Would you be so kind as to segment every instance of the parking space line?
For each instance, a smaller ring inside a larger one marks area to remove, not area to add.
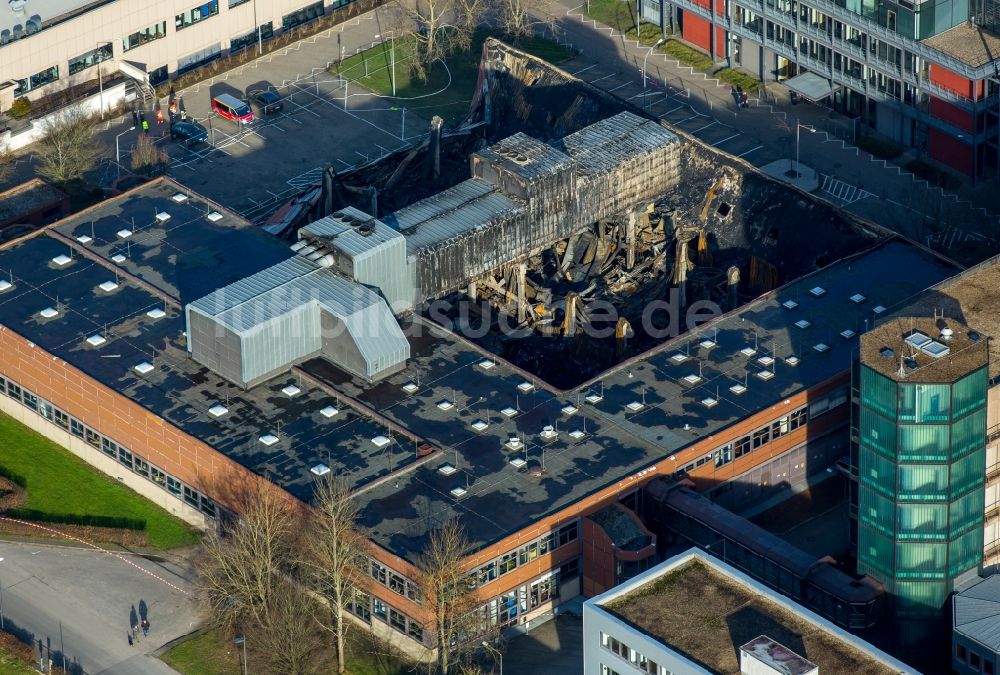
[[[759,145],[738,155],[736,156],[741,158],[757,150],[761,149],[764,145]]]
[[[626,82],[626,83],[620,85],[613,88],[609,90],[608,89],[609,93],[612,93],[633,83],[629,82]]]
[[[724,143],[725,143],[742,135],[740,132],[726,138],[716,142],[716,143],[713,144],[717,147]]]
[[[578,77],[582,73],[587,71],[599,65],[595,63],[580,70],[573,73],[572,74],[573,76]]]
[[[691,132],[693,134],[695,134],[716,124],[718,122],[717,121],[713,119],[710,123]]]
[[[611,73],[596,79],[590,81],[592,85],[593,84],[612,77],[618,74],[619,73]]]

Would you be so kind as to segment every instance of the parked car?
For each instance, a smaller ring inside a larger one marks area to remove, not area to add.
[[[170,133],[171,139],[182,142],[189,146],[192,146],[200,142],[206,141],[208,137],[208,132],[196,124],[189,122],[179,122],[172,125],[170,129]]]
[[[257,91],[251,93],[250,99],[261,115],[270,115],[282,111],[283,107],[280,96],[274,92],[270,91]]]

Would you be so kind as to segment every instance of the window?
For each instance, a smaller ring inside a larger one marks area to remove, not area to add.
[[[199,504],[199,495],[192,489],[184,484],[183,489],[183,500],[193,507],[198,508]]]
[[[85,441],[89,444],[96,448],[101,448],[101,439],[100,435],[88,428],[85,428]]]
[[[399,575],[390,572],[388,575],[388,588],[393,591],[401,595],[405,595],[405,580]]]
[[[230,42],[230,53],[235,53],[249,46],[257,45],[258,39],[258,31],[256,29],[243,35],[232,38]],[[273,22],[268,22],[259,26],[260,33],[259,40],[264,41],[273,38]]]
[[[968,663],[971,668],[978,669],[980,666],[980,658],[979,654],[973,651],[969,651],[969,659]]]
[[[994,675],[994,662],[984,659],[983,662],[983,672],[987,675]]]
[[[84,427],[81,422],[75,419],[71,418],[70,421],[70,429],[72,434],[83,439],[84,435]]]
[[[174,495],[178,497],[181,493],[181,483],[177,479],[167,475],[167,491]]]
[[[727,464],[732,460],[732,444],[729,444],[715,451],[714,455],[715,463],[715,467],[718,468]]]
[[[181,30],[218,14],[219,10],[218,0],[209,0],[209,1],[194,8],[176,15],[175,18],[175,30]]]
[[[216,504],[210,499],[204,495],[200,495],[200,510],[205,514],[211,517],[215,517],[217,512]],[[136,471],[139,471],[137,467]]]
[[[387,621],[388,611],[388,606],[377,598],[374,598],[373,603],[373,613],[375,617],[383,621]]]
[[[559,576],[561,583],[575,578],[579,575],[579,558],[575,558],[563,564],[559,569]]]
[[[134,468],[133,467],[133,455],[126,449],[120,446],[119,445],[118,452],[118,461],[130,469]],[[197,506],[196,500],[193,505]],[[190,490],[189,488],[185,488],[186,490]]]
[[[163,21],[131,34],[122,39],[123,51],[126,52],[155,40],[166,37],[166,21]]]
[[[738,458],[743,456],[751,451],[751,438],[749,435],[741,438],[735,443],[735,457]]]
[[[966,648],[962,645],[956,645],[956,656],[959,661],[966,662]]]
[[[87,52],[69,61],[69,67],[68,71],[70,75],[75,74],[102,62],[113,58],[113,49],[112,44],[108,43],[99,46],[95,49]]]
[[[577,539],[577,523],[575,522],[560,528],[557,532],[557,541],[556,548],[563,546]]]
[[[15,95],[19,95],[35,89],[55,81],[59,79],[59,69],[57,65],[35,74],[25,79],[17,80],[18,85],[15,91]]]
[[[387,583],[387,569],[379,563],[372,561],[371,566],[371,576],[380,583],[384,585]]]
[[[406,629],[406,619],[404,615],[396,610],[389,607],[389,621],[390,625],[404,633]]]
[[[250,0],[229,0],[228,9],[232,9],[241,5],[246,4]]]
[[[514,570],[517,566],[517,556],[515,552],[502,555],[499,562],[499,574],[502,575]]]
[[[68,429],[70,424],[70,419],[68,415],[59,409],[54,409],[54,419],[55,423],[64,429]]]
[[[808,410],[804,408],[794,412],[790,415],[789,428],[792,430],[798,429],[806,424],[808,417]]]
[[[410,637],[419,642],[423,642],[423,626],[411,619],[408,622],[407,633]]]
[[[371,597],[366,593],[356,589],[352,601],[347,604],[348,610],[366,622],[371,624]]]
[[[44,418],[51,421],[53,420],[55,408],[49,403],[43,400],[38,400],[38,413]]]
[[[530,587],[529,597],[531,609],[560,596],[559,595],[558,577],[554,575],[534,582]]]
[[[601,675],[619,675],[618,672],[603,664],[601,664]]]
[[[112,457],[117,457],[117,447],[115,443],[106,438],[102,438],[102,451],[106,454]]]
[[[22,398],[24,405],[30,409],[37,411],[38,409],[38,397],[25,389]]]
[[[496,561],[492,561],[478,569],[478,585],[484,585],[497,578]]]
[[[284,16],[282,20],[282,27],[286,30],[296,27],[318,18],[324,15],[323,1],[320,1]]]
[[[538,547],[538,542],[532,542],[532,543],[524,547],[520,550],[520,554],[519,561],[521,565],[523,565],[530,561],[534,560],[539,556]]]
[[[764,445],[770,441],[770,428],[768,427],[754,432],[752,436],[753,440],[753,448],[756,449]]]
[[[138,474],[144,477],[149,477],[150,467],[148,463],[143,459],[137,456],[134,456],[133,461],[133,470]],[[202,497],[203,501],[206,498]]]

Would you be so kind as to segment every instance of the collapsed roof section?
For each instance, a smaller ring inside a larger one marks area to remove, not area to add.
[[[297,363],[316,356],[322,356],[349,372],[371,381],[402,369],[409,355],[409,344],[384,300],[374,291],[299,255],[213,292],[186,306],[188,350],[193,358],[226,379],[248,388],[288,370]]]

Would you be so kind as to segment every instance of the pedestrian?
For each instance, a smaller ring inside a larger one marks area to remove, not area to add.
[[[162,108],[157,108],[156,111],[156,116],[157,124],[162,124],[164,120],[164,116]]]
[[[744,91],[744,92],[741,93],[741,106],[745,108],[746,107],[748,106],[748,93]]]
[[[130,647],[134,647],[134,642],[133,637],[131,632],[130,631],[127,635],[128,643]]]
[[[187,120],[187,114],[185,109],[181,109],[180,114],[181,121],[183,122]]]
[[[147,120],[143,119],[141,123],[143,131],[147,135],[149,134],[149,130],[150,128],[149,123]]]
[[[142,622],[142,628],[144,636],[144,637],[148,637],[150,625],[150,623],[147,619],[143,619]]]
[[[140,124],[138,112],[133,108],[132,111],[133,126],[136,127]]]

